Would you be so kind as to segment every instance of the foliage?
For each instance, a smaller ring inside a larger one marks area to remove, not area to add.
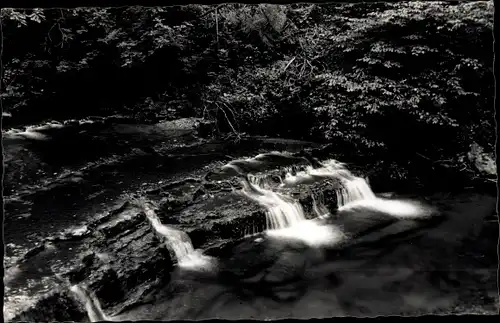
[[[335,4],[249,5],[236,3],[213,6],[192,5],[168,7],[150,7],[2,10],[4,42],[2,81],[3,108],[12,113],[11,124],[36,122],[46,118],[72,118],[92,114],[133,114],[142,122],[196,115],[217,119],[221,131],[291,137],[336,143],[346,153],[375,162],[388,155],[395,162],[402,177],[409,173],[408,161],[423,156],[432,160],[453,160],[453,167],[460,168],[472,143],[479,144],[488,154],[494,150],[493,91],[493,2],[419,2]]]
[[[177,78],[182,68],[191,69],[187,64],[176,64],[185,52],[199,50],[196,33],[192,21],[195,14],[208,8],[188,6],[189,7],[155,8],[129,7],[125,8],[95,8],[14,10],[6,9],[1,12],[4,35],[3,70],[2,77],[4,108],[16,115],[15,111],[29,112],[32,120],[26,120],[26,113],[20,122],[32,122],[45,118],[62,118],[93,114],[105,114],[114,110],[120,112],[124,107],[149,97],[160,98],[170,89],[189,84],[189,79]],[[48,109],[38,109],[42,104]]]

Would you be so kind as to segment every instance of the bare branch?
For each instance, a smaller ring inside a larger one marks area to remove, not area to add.
[[[49,30],[47,34],[48,37],[51,43],[52,43],[52,37],[51,39],[50,34],[52,30],[56,25],[56,23],[54,23]]]
[[[236,124],[238,127],[238,132],[239,130],[239,126],[236,119],[236,115],[234,111],[229,105],[228,103],[224,102],[223,102],[226,107],[231,113],[233,117],[233,119],[236,123]]]
[[[216,8],[215,11],[215,15],[216,31],[216,35],[217,49],[219,49],[219,42],[218,25],[218,8]]]
[[[239,138],[239,133],[238,133],[229,119],[226,112],[225,113],[224,108],[223,110],[217,102],[216,104],[220,111],[221,110],[225,117],[228,123],[232,129],[235,135],[236,134]]]
[[[296,58],[296,56],[292,58],[286,66],[283,71],[284,73],[290,65]]]
[[[199,19],[200,19],[206,16],[214,11],[216,11],[223,6],[227,4],[228,3],[222,3],[224,4],[220,4],[213,9],[210,10],[202,15],[201,15]]]

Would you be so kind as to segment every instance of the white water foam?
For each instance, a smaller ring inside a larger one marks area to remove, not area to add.
[[[358,200],[345,205],[338,209],[339,212],[354,211],[365,209],[369,209],[401,219],[407,219],[427,217],[432,214],[432,209],[421,204],[415,201],[393,200],[378,198],[372,199]]]
[[[344,164],[332,159],[321,163],[322,167],[318,168],[314,168],[311,166],[307,166],[304,170],[296,172],[290,171],[286,173],[285,178],[281,186],[284,187],[291,187],[299,185],[309,185],[321,181],[328,179],[335,179],[341,181],[341,180],[350,179],[354,177],[348,170],[344,168]]]
[[[214,258],[203,254],[201,250],[194,249],[196,250],[188,254],[179,262],[178,266],[183,269],[192,270],[199,272],[202,271],[213,271],[216,266],[216,262]]]
[[[10,129],[3,132],[3,136],[10,139],[23,138],[34,140],[46,140],[49,138],[44,134],[39,131],[51,129],[59,129],[64,127],[64,124],[56,121],[51,121],[53,122],[48,122],[44,124],[40,125],[27,126],[24,130],[18,129]]]
[[[31,130],[10,129],[10,130],[5,131],[3,134],[4,138],[13,139],[17,139],[22,138],[34,140],[47,140],[48,138],[47,136],[41,133]]]
[[[331,246],[343,241],[346,236],[339,228],[331,225],[321,225],[310,220],[305,220],[289,227],[267,231],[266,235],[270,237],[289,240],[298,240],[306,244],[311,247]]]

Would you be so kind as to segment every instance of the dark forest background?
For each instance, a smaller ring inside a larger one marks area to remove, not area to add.
[[[426,2],[334,4],[251,5],[234,3],[210,6],[194,5],[163,7],[82,8],[70,9],[2,9],[3,53],[1,82],[5,129],[47,121],[118,115],[132,117],[139,123],[153,123],[185,117],[201,117],[215,122],[216,130],[212,136],[229,135],[235,140],[245,135],[260,135],[309,140],[330,144],[338,159],[362,163],[391,179],[427,183],[456,182],[462,185],[492,185],[496,183],[493,56],[493,2]]]

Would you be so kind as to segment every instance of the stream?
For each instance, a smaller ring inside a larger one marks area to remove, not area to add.
[[[331,157],[319,159],[313,155],[321,146],[315,143],[277,138],[245,137],[235,141],[207,139],[206,132],[212,125],[201,119],[182,119],[150,125],[138,125],[123,117],[60,121],[3,131],[5,216],[4,221],[4,321],[100,321],[194,319],[249,319],[318,318],[337,316],[418,315],[425,314],[498,314],[497,266],[498,222],[490,220],[496,213],[496,197],[468,189],[458,193],[440,192],[414,195],[379,191],[349,165]]]

